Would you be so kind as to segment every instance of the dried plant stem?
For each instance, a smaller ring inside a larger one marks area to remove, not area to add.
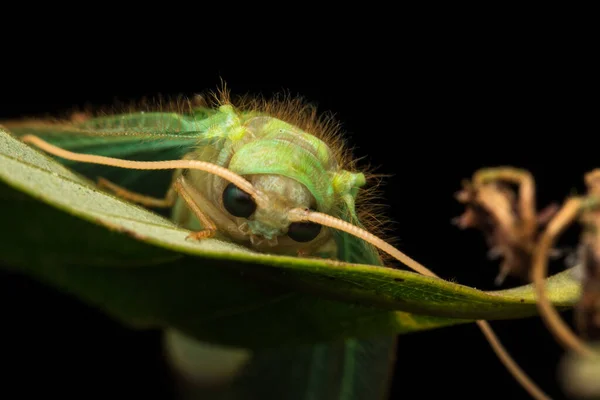
[[[563,320],[555,308],[545,295],[545,280],[547,273],[547,262],[549,252],[559,234],[574,220],[581,210],[583,200],[580,198],[571,198],[565,204],[549,224],[539,239],[534,256],[534,261],[531,275],[537,296],[537,305],[543,320],[551,332],[556,338],[565,348],[570,349],[583,356],[588,357],[598,356],[591,348],[577,336]]]

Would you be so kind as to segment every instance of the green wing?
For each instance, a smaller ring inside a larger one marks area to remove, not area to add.
[[[383,265],[377,249],[363,240],[344,232],[334,230],[333,234],[338,250],[338,259],[349,262],[372,265]],[[358,218],[354,209],[353,202],[348,201],[341,206],[338,217],[343,220],[359,227],[364,228],[364,227]]]
[[[225,116],[217,111],[206,108],[197,108],[186,114],[154,112],[109,115],[87,119],[79,122],[32,119],[20,121],[0,121],[2,125],[17,137],[27,134],[35,135],[57,146],[74,152],[98,155],[137,161],[156,161],[180,159],[198,145],[220,140],[218,137],[210,137],[205,134],[212,125],[220,123]],[[60,162],[92,180],[102,177],[130,190],[157,197],[164,196],[170,184],[173,171],[166,170],[156,171],[127,169],[76,162],[58,158]]]

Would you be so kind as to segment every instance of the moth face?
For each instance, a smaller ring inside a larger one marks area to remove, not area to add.
[[[280,175],[261,175],[249,175],[247,178],[261,195],[262,199],[258,204],[248,194],[231,184],[227,185],[223,192],[223,207],[232,215],[238,218],[240,223],[239,228],[249,239],[254,247],[265,248],[277,246],[296,247],[316,239],[321,234],[321,226],[313,223],[290,223],[288,215],[290,210],[296,208],[316,208],[315,199],[305,186],[294,180]]]

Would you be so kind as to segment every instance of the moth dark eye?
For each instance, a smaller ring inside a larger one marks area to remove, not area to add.
[[[294,222],[289,225],[287,233],[289,237],[295,241],[300,242],[309,242],[317,237],[321,230],[321,225],[316,223],[308,222]]]
[[[242,218],[248,218],[253,214],[257,207],[253,198],[247,193],[240,189],[232,183],[228,184],[223,193],[223,204],[225,208],[231,215]]]

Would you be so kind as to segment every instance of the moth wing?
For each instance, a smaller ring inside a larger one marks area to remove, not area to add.
[[[338,258],[343,261],[354,263],[382,266],[383,263],[379,253],[375,247],[361,239],[342,231],[334,230],[333,234],[338,250]],[[358,227],[364,228],[357,215],[352,204],[346,202],[341,205],[339,214],[337,217]]]
[[[210,128],[219,122],[219,115],[215,110],[199,108],[187,114],[153,112],[110,115],[67,121],[36,119],[0,122],[5,128],[18,137],[28,134],[37,136],[52,144],[67,150],[79,153],[99,155],[135,161],[159,161],[180,159],[197,146],[219,138],[206,136]],[[156,197],[163,197],[168,189],[173,172],[169,170],[133,170],[72,161],[56,157],[58,161],[73,170],[94,181],[101,177],[133,191]]]

